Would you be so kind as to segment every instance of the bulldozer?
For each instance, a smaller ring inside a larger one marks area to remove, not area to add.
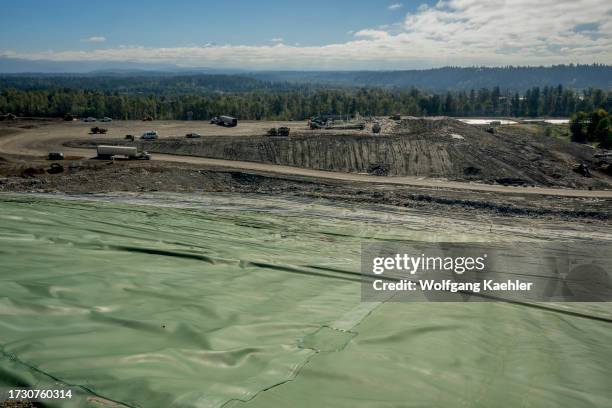
[[[93,127],[89,130],[91,130],[91,134],[106,134],[108,130],[109,129],[103,128],[102,128],[95,126],[97,127]]]

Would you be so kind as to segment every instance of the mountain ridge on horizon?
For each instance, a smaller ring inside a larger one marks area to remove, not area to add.
[[[165,64],[151,65],[132,63],[123,64],[119,69],[116,63],[107,62],[107,66],[95,68],[86,61],[79,65],[81,71],[72,71],[66,70],[67,65],[55,64],[55,70],[46,72],[40,68],[46,66],[40,61],[30,61],[31,71],[14,71],[5,72],[6,62],[16,60],[8,58],[0,58],[0,76],[9,77],[29,76],[34,77],[72,76],[87,77],[163,77],[221,75],[246,78],[275,83],[304,84],[314,84],[324,86],[402,88],[413,87],[434,90],[464,90],[499,87],[518,91],[537,86],[555,86],[559,85],[575,89],[583,89],[594,87],[608,90],[612,89],[612,65],[600,64],[565,64],[546,66],[503,66],[499,67],[477,66],[467,67],[451,66],[422,69],[398,70],[323,70],[319,71],[305,70],[267,70],[225,69],[203,67],[193,68]]]

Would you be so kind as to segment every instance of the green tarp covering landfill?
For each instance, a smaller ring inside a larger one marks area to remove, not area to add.
[[[333,204],[329,202],[226,194],[190,195],[158,193],[72,197],[48,195],[0,195],[0,386],[65,386],[79,391],[79,397],[57,406],[222,407],[603,407],[612,406],[612,305],[608,303],[553,305],[547,310],[507,303],[374,303],[360,302],[360,243],[364,240],[464,241],[580,239],[612,241],[612,233],[596,226],[568,228],[525,220],[448,219],[421,211]],[[583,317],[563,312],[577,309]]]

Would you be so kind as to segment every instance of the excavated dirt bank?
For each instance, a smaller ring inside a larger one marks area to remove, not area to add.
[[[367,131],[337,134],[332,131],[294,132],[288,137],[251,136],[213,137],[191,140],[183,138],[166,138],[153,141],[137,142],[147,151],[154,152],[266,163],[333,171],[398,176],[418,176],[459,180],[479,180],[490,183],[606,189],[612,187],[612,178],[603,171],[601,165],[595,157],[596,149],[550,137],[538,136],[526,132],[515,126],[500,126],[493,135],[483,128],[447,118],[434,119],[406,119],[396,122],[384,122],[382,135],[373,135]],[[117,144],[117,140],[98,138],[68,144],[74,147],[104,143]],[[581,162],[591,169],[591,177],[586,177],[573,170]]]
[[[66,162],[62,173],[49,174],[50,162],[45,160],[23,161],[7,157],[0,159],[0,192],[59,192],[81,194],[115,191],[147,192],[154,191],[183,192],[242,192],[328,199],[339,201],[389,205],[422,209],[447,214],[473,216],[480,214],[561,219],[578,219],[584,222],[610,222],[612,218],[612,199],[558,197],[542,195],[498,194],[491,192],[481,192],[398,186],[345,181],[322,180],[298,176],[281,176],[260,172],[246,172],[224,168],[206,167],[195,165],[159,162],[107,161],[87,160]]]

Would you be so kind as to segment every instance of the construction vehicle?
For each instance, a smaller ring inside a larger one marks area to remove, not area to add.
[[[375,135],[376,134],[380,133],[381,129],[381,126],[379,122],[374,122],[374,124],[372,126],[372,131]]]
[[[278,128],[272,128],[267,131],[267,135],[270,136],[281,136],[285,137],[289,136],[290,132],[290,128],[288,127],[280,127]]]
[[[114,160],[117,156],[122,157],[127,159],[140,160],[151,160],[151,155],[146,152],[139,152],[136,147],[126,146],[120,146],[98,145],[97,148],[97,158],[103,160]]]
[[[4,115],[0,115],[0,121],[9,120],[7,121],[12,121],[17,119],[17,117],[15,114],[11,113],[8,113]]]
[[[103,128],[102,128],[95,126],[97,127],[93,127],[89,130],[91,130],[91,134],[106,134],[108,130],[109,129]]]
[[[64,160],[64,154],[61,152],[49,152],[48,156],[48,160]]]
[[[238,122],[237,119],[229,116],[223,115],[220,116],[217,116],[213,117],[210,121],[211,124],[215,124],[220,126],[229,127],[236,127]]]
[[[365,122],[361,121],[356,121],[347,115],[320,115],[310,118],[309,125],[310,129],[326,129],[347,130],[352,129],[359,130],[363,130],[365,127]]]
[[[144,140],[151,140],[158,139],[159,135],[158,135],[157,131],[148,131],[144,133],[143,134],[140,138]]]

